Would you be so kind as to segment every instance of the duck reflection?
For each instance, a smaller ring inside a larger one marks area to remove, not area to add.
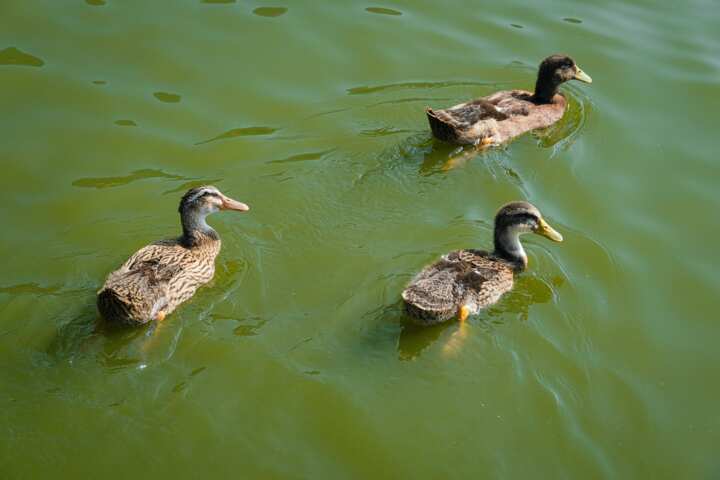
[[[73,364],[86,359],[94,359],[101,365],[111,371],[116,371],[128,368],[137,367],[146,363],[147,355],[158,329],[156,323],[150,323],[140,328],[125,328],[105,322],[98,315],[94,305],[87,305],[82,312],[60,326],[57,333],[51,341],[47,349],[48,355],[56,361],[67,362]]]
[[[530,307],[536,304],[548,303],[552,300],[555,289],[561,286],[565,280],[561,277],[553,278],[549,283],[537,277],[528,275],[516,279],[514,289],[506,294],[498,303],[481,312],[476,322],[460,324],[459,322],[451,321],[426,327],[418,325],[404,314],[401,319],[401,330],[397,346],[398,358],[403,361],[413,360],[435,343],[440,341],[443,355],[450,356],[460,350],[475,326],[490,330],[495,325],[502,324],[508,318],[516,318],[524,322],[528,319]]]

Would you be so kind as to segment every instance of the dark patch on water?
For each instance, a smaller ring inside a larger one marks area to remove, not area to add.
[[[116,120],[114,123],[119,126],[129,126],[136,127],[137,125],[138,124],[134,121],[129,119],[119,119],[121,120]]]
[[[215,184],[221,181],[223,179],[219,179],[205,180],[200,179],[196,180],[185,182],[170,190],[164,191],[163,194],[169,194],[181,192],[184,192],[192,188],[200,187],[204,185]]]
[[[138,180],[153,178],[184,179],[185,177],[166,173],[160,170],[150,169],[143,169],[134,171],[130,175],[110,177],[100,177],[84,178],[76,180],[71,185],[83,188],[107,188],[125,185]]]
[[[283,7],[260,7],[253,10],[253,14],[264,17],[277,17],[282,15],[286,13],[288,9]]]
[[[181,99],[181,95],[165,92],[154,92],[154,97],[160,101],[166,103],[178,103]]]
[[[574,24],[581,24],[582,22],[582,20],[575,18],[569,17],[565,17],[567,18],[563,18],[563,21]]]
[[[102,6],[106,5],[106,1],[104,0],[85,0],[86,4],[93,6]]]
[[[402,15],[402,12],[393,9],[381,7],[369,7],[365,9],[365,10],[370,13],[386,15],[394,16],[398,16]]]
[[[269,135],[277,131],[277,128],[267,127],[245,127],[243,128],[238,128],[229,130],[215,137],[197,143],[194,145],[200,145],[216,141],[230,138],[252,136],[260,136]]]
[[[43,66],[45,62],[41,59],[30,54],[24,52],[14,47],[9,47],[3,50],[0,50],[0,65],[9,65],[28,66],[39,67]]]
[[[518,29],[522,29],[524,28],[523,26],[519,24],[511,23],[510,26],[511,26]]]
[[[297,162],[318,160],[330,153],[335,151],[337,149],[329,149],[324,151],[299,154],[290,156],[284,159],[278,160],[273,160],[265,163],[271,164],[275,164],[292,163]]]

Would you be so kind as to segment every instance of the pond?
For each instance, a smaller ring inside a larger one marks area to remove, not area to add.
[[[0,36],[1,223],[0,320],[0,470],[5,478],[186,478],[195,471],[209,478],[717,478],[720,473],[718,274],[717,236],[720,201],[717,126],[720,121],[720,15],[717,0],[692,0],[681,8],[673,1],[554,1],[478,3],[465,1],[319,2],[76,0],[72,2],[3,0]],[[178,201],[187,188],[209,183],[253,208],[245,215],[222,213],[209,219],[224,241],[214,280],[159,325],[127,330],[109,329],[96,321],[95,294],[107,275],[142,245],[179,233]],[[512,291],[461,329],[456,321],[432,328],[414,328],[404,316],[399,293],[421,267],[453,249],[491,247],[493,215],[503,203],[518,199],[533,202],[566,240],[558,245],[540,237],[524,236],[530,264]],[[594,80],[592,86],[572,81],[562,87],[570,107],[559,124],[484,153],[462,157],[431,137],[423,109],[444,107],[506,88],[532,88],[539,60],[557,52],[570,54]]]

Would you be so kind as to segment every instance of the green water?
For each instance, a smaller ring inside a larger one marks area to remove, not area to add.
[[[407,0],[388,3],[98,0],[3,0],[0,6],[0,199],[2,268],[0,272],[0,478],[278,478],[568,478],[719,478],[720,413],[717,235],[720,204],[717,127],[720,121],[720,10],[718,1],[581,1],[489,2]],[[178,233],[177,202],[187,187],[210,182],[253,208],[249,214],[217,214],[210,219],[224,241],[215,280],[157,328],[113,332],[96,326],[94,295],[108,273],[143,244]],[[456,248],[490,246],[492,217],[499,205],[513,199],[531,200],[566,238],[563,244],[525,237],[531,267],[507,296],[460,331],[455,323],[423,330],[404,323],[398,294],[414,273],[441,254]],[[445,170],[451,148],[432,142],[423,112],[504,88],[531,88],[538,60],[554,52],[570,53],[595,82],[564,86],[571,108],[558,126]]]

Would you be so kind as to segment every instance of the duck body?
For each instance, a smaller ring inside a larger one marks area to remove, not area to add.
[[[523,90],[498,91],[492,95],[444,109],[434,110],[428,107],[426,113],[433,135],[440,140],[451,143],[463,145],[483,145],[504,143],[526,132],[550,126],[560,120],[564,114],[567,102],[563,94],[555,94],[551,102],[538,104],[533,101],[533,93]]]
[[[410,283],[402,293],[407,313],[416,319],[417,323],[429,325],[446,321],[456,316],[461,306],[467,306],[467,314],[476,314],[483,307],[497,302],[504,293],[512,289],[513,283],[513,269],[511,265],[494,257],[488,252],[480,250],[466,249],[446,254],[438,261],[424,268]]]
[[[211,280],[215,271],[215,259],[221,250],[221,241],[218,237],[205,239],[196,246],[185,246],[181,239],[164,240],[145,246],[133,255],[117,270],[109,274],[102,288],[98,293],[98,309],[105,319],[114,322],[126,324],[143,324],[170,314],[182,303],[194,295],[197,289]]]
[[[215,270],[215,260],[221,249],[221,241],[218,234],[204,221],[207,215],[219,210],[247,211],[250,207],[225,196],[212,186],[193,188],[184,195],[179,208],[183,227],[183,235],[178,238],[158,241],[144,247],[134,254],[116,270],[109,274],[102,288],[98,291],[97,306],[101,316],[110,322],[131,325],[139,325],[155,320],[162,320],[184,302],[194,295],[197,290],[213,278]]]
[[[504,143],[528,131],[548,127],[560,120],[566,111],[567,99],[558,92],[558,87],[567,80],[576,79],[590,84],[593,80],[579,68],[571,58],[563,55],[554,55],[546,58],[540,65],[534,92],[523,90],[511,90],[495,92],[491,95],[443,109],[426,108],[426,114],[433,134],[437,139],[455,144],[494,145]]]
[[[493,252],[471,249],[454,251],[443,256],[436,262],[426,267],[412,279],[401,295],[407,312],[417,324],[426,325],[441,323],[457,316],[462,323],[467,317],[498,301],[502,295],[513,288],[514,275],[526,269],[527,256],[519,240],[521,234],[533,232],[558,242],[562,241],[562,236],[547,224],[536,207],[526,202],[511,202],[502,207],[495,216],[494,239],[494,248]]]

